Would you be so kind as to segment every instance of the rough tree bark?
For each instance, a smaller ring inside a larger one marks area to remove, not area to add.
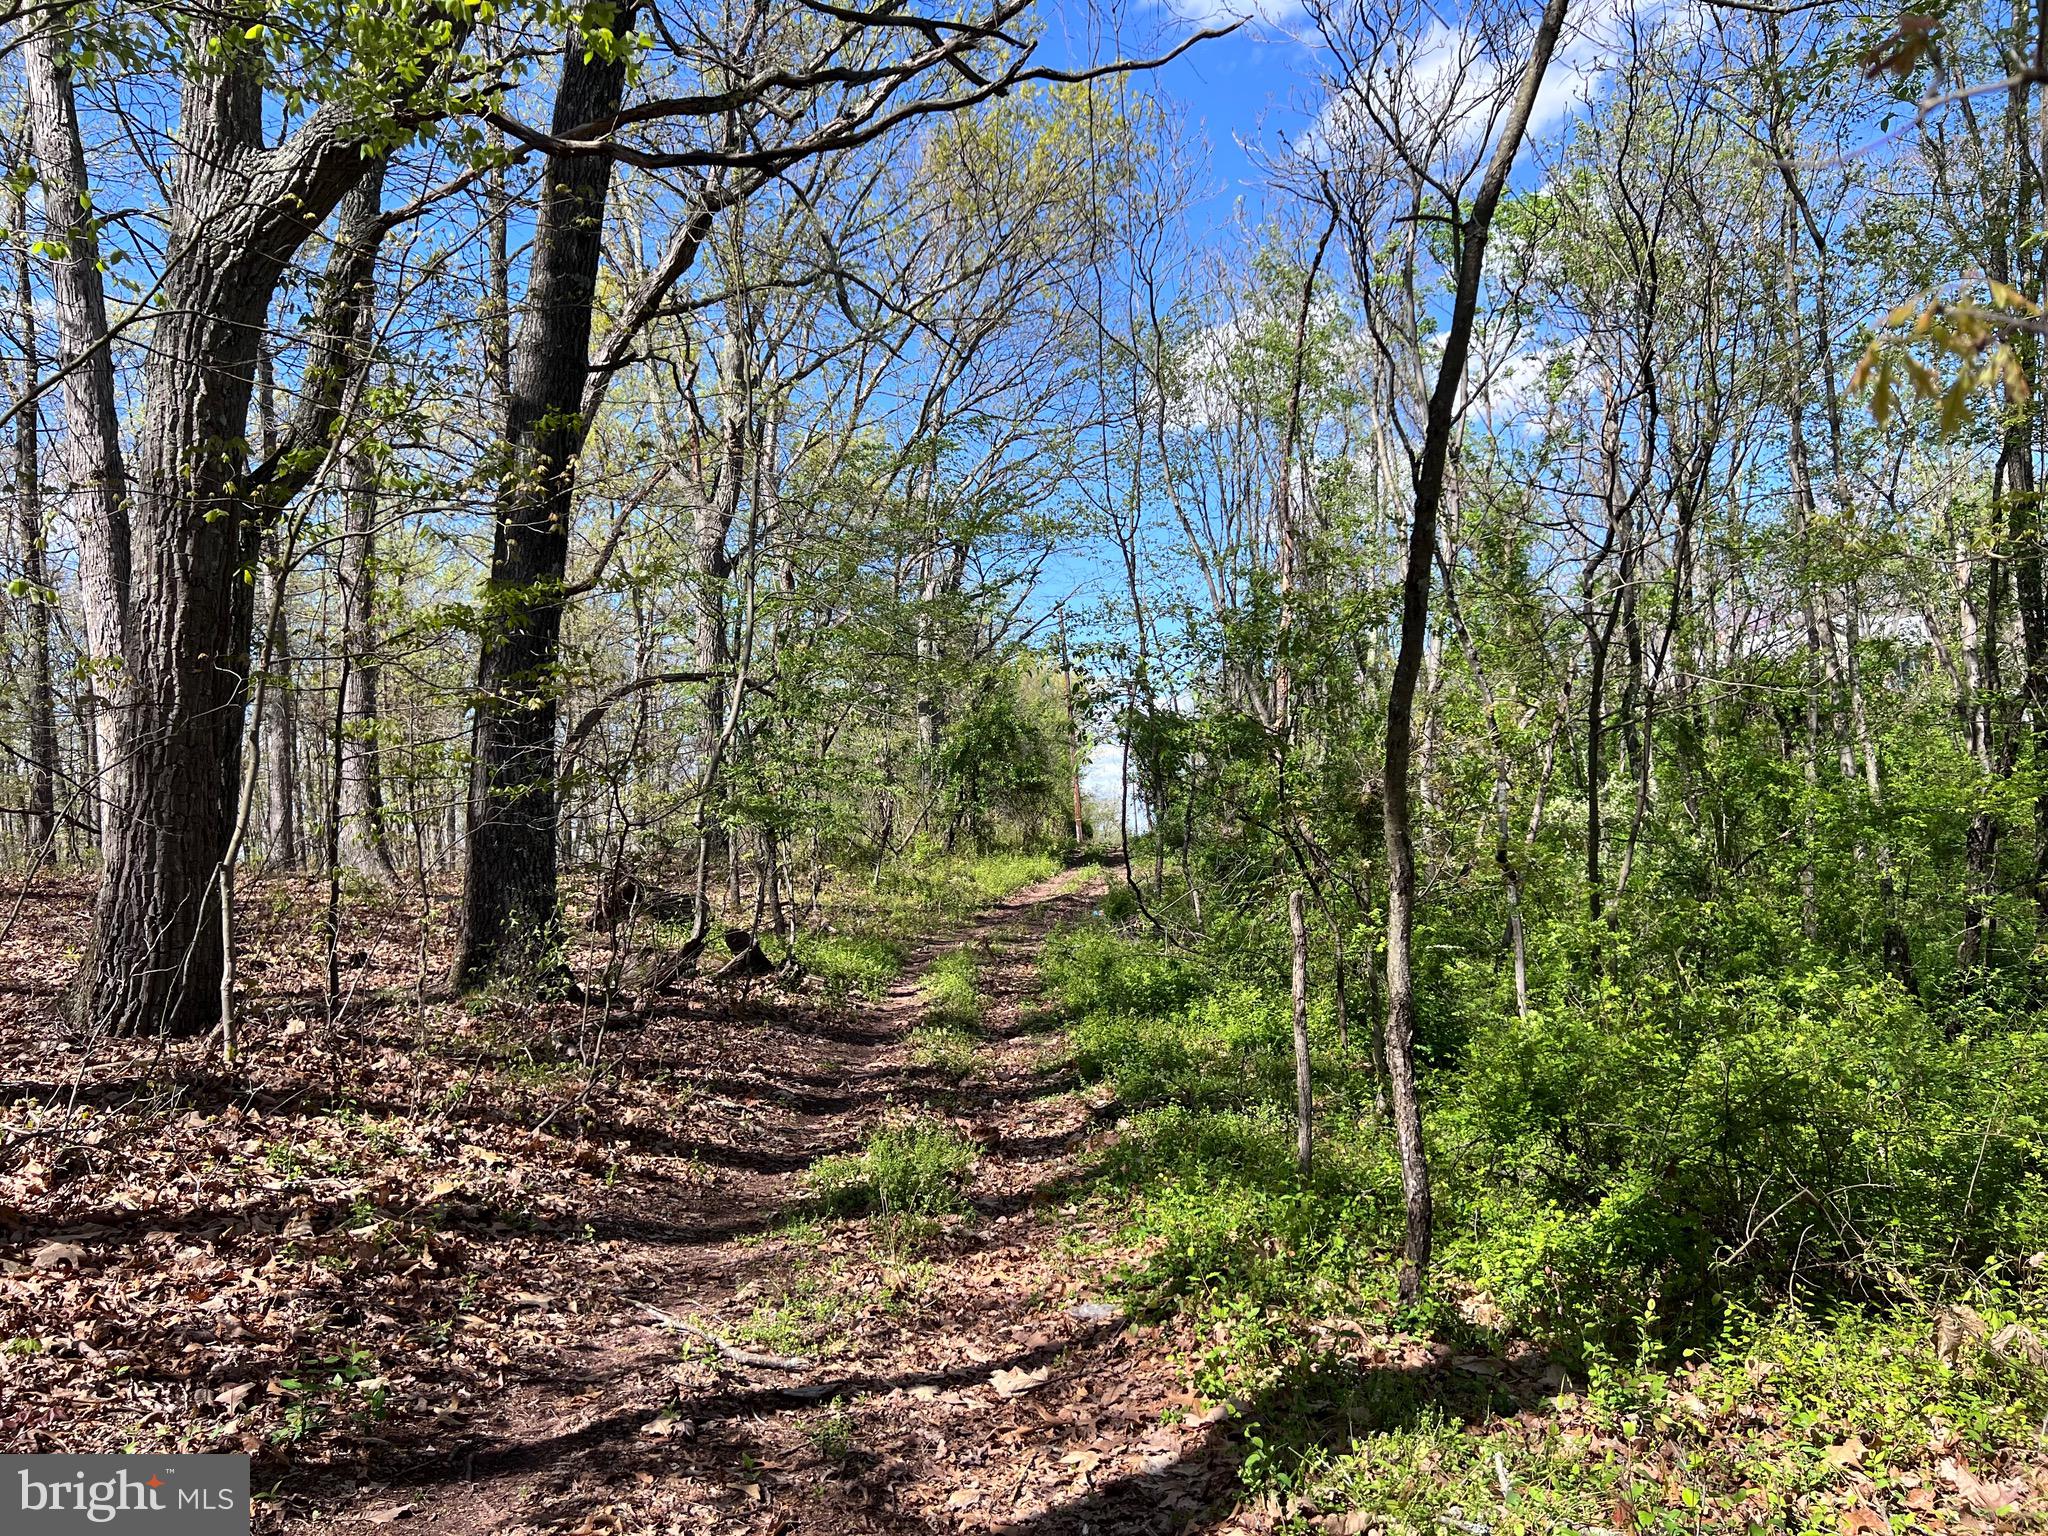
[[[218,906],[209,897],[228,843],[241,756],[253,594],[245,577],[258,532],[323,464],[343,402],[344,359],[331,342],[350,333],[363,274],[360,238],[339,239],[322,284],[322,306],[291,432],[277,454],[251,468],[246,443],[258,345],[279,280],[301,246],[377,162],[364,151],[381,130],[350,104],[316,108],[278,147],[264,147],[261,61],[238,17],[211,13],[209,26],[195,27],[180,104],[180,159],[173,185],[160,311],[152,326],[130,512],[133,560],[127,633],[128,686],[118,734],[123,768],[106,821],[105,870],[70,1008],[77,1023],[93,1029],[199,1031],[216,1022],[221,963]]]
[[[576,465],[589,427],[582,410],[591,357],[591,315],[602,254],[602,223],[613,170],[609,154],[550,154],[546,160],[523,315],[512,353],[494,539],[475,702],[461,938],[453,974],[457,986],[473,985],[494,975],[530,973],[549,964],[558,937],[555,742],[560,705],[556,674]],[[617,112],[624,95],[626,60],[586,49],[580,35],[565,46],[552,127],[558,137]],[[635,9],[629,4],[608,20],[620,38],[632,30]]]

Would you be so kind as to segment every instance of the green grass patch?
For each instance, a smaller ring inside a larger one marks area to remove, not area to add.
[[[809,1170],[808,1179],[814,1198],[832,1215],[855,1215],[869,1213],[931,1216],[960,1209],[966,1180],[977,1156],[973,1147],[937,1121],[921,1120],[875,1129],[859,1153],[821,1160]]]
[[[925,1025],[914,1030],[909,1037],[909,1054],[913,1064],[957,1081],[970,1075],[975,1067],[976,1038],[964,1030],[940,1025]]]
[[[926,971],[922,981],[923,1003],[922,1018],[927,1025],[957,1030],[970,1030],[979,1025],[982,1015],[982,1002],[979,994],[977,961],[971,951],[963,947],[951,950],[934,962]]]
[[[977,1039],[975,1032],[982,1018],[982,1000],[979,993],[977,961],[965,946],[949,951],[928,967],[922,979],[922,1022],[908,1037],[911,1062],[955,1080],[966,1078],[973,1070]]]
[[[1017,890],[1052,877],[1062,866],[1050,854],[1007,852],[971,858],[938,857],[892,865],[869,891],[842,890],[838,898],[849,916],[849,925],[906,938],[921,936],[935,926],[960,923]]]
[[[878,934],[851,932],[801,935],[797,944],[797,958],[807,972],[819,977],[828,998],[837,1003],[859,998],[871,1001],[880,999],[903,969],[904,951],[900,943]]]
[[[1248,1469],[1256,1487],[1301,1496],[1320,1509],[1370,1511],[1385,1529],[1429,1530],[1449,1519],[1508,1533],[1604,1528],[1668,1534],[1791,1532],[1820,1536],[1861,1529],[1907,1532],[1981,1528],[2003,1500],[2031,1507],[2021,1462],[2040,1453],[2048,1381],[1980,1353],[1951,1365],[1936,1359],[1924,1319],[1844,1309],[1824,1318],[1787,1310],[1762,1319],[1738,1316],[1715,1349],[1670,1371],[1598,1367],[1580,1390],[1562,1393],[1522,1418],[1487,1416],[1424,1391],[1366,1434],[1341,1432],[1331,1410],[1348,1407],[1373,1374],[1323,1362],[1319,1391],[1297,1386],[1287,1398],[1292,1414],[1269,1414]],[[1881,1514],[1884,1523],[1861,1522],[1857,1509]]]
[[[758,1302],[751,1317],[737,1330],[741,1340],[778,1354],[795,1354],[826,1350],[847,1321],[860,1310],[861,1299],[847,1277],[843,1259],[828,1264],[808,1266],[794,1270],[772,1298]]]

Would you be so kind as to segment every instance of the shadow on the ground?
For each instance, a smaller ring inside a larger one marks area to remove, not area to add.
[[[993,1369],[1033,1370],[1072,1352],[1086,1352],[1117,1332],[1122,1324],[1104,1324],[1081,1334],[1018,1351],[1003,1359],[892,1373],[857,1371],[831,1374],[793,1386],[770,1384],[727,1387],[665,1400],[623,1404],[554,1434],[501,1441],[429,1442],[425,1433],[414,1443],[392,1442],[365,1463],[361,1473],[394,1490],[434,1487],[456,1478],[467,1481],[506,1477],[543,1477],[588,1454],[604,1449],[603,1472],[610,1477],[658,1462],[668,1476],[704,1463],[710,1451],[711,1482],[728,1481],[738,1465],[727,1456],[721,1432],[778,1412],[812,1407],[838,1399],[853,1401],[916,1388],[951,1390],[984,1385]],[[643,1432],[660,1418],[689,1427],[671,1436],[655,1437]]]
[[[1484,1361],[1482,1374],[1450,1364],[1441,1348],[1401,1363],[1328,1352],[1302,1357],[1270,1388],[1184,1443],[1177,1455],[1155,1456],[1138,1467],[1104,1478],[1041,1510],[995,1525],[1001,1536],[1197,1536],[1225,1522],[1250,1496],[1240,1476],[1246,1433],[1255,1429],[1263,1454],[1288,1465],[1321,1453],[1341,1453],[1369,1436],[1441,1422],[1479,1424],[1504,1414],[1542,1412],[1545,1390],[1527,1370],[1515,1375],[1495,1361]]]

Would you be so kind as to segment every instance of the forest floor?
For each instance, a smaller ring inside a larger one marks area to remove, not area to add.
[[[1130,1319],[1104,1296],[1118,1245],[1071,1196],[1110,1099],[1077,1081],[1034,998],[1036,948],[1055,925],[1085,916],[1101,882],[1074,870],[1007,898],[963,928],[919,945],[885,995],[867,1002],[689,988],[598,1034],[588,1006],[432,1001],[419,946],[399,922],[348,956],[355,1004],[330,1034],[318,1010],[317,961],[285,896],[253,925],[248,1059],[231,1079],[143,1043],[81,1056],[50,1020],[81,891],[34,892],[0,942],[0,1097],[10,1153],[0,1165],[0,1450],[244,1449],[254,1456],[258,1531],[413,1529],[435,1532],[1120,1532],[1225,1527],[1237,1474],[1227,1421],[1185,1392],[1188,1341]],[[916,1121],[978,1148],[950,1213],[823,1216],[812,1169],[857,1153],[877,1127]],[[921,979],[943,955],[971,953],[982,1004],[971,1063],[920,1064]]]
[[[226,1074],[203,1042],[102,1041],[88,1054],[55,1021],[89,894],[77,880],[31,889],[0,921],[0,1451],[244,1451],[253,1458],[257,1532],[414,1531],[442,1536],[868,1536],[1467,1532],[1855,1533],[2048,1530],[2048,1468],[2026,1383],[1939,1363],[1920,1323],[1781,1332],[1767,1351],[1575,1386],[1539,1350],[1482,1326],[1410,1334],[1374,1292],[1343,1316],[1229,1303],[1127,1312],[1168,1253],[1109,1169],[1157,1140],[1111,1085],[1079,1075],[1085,1037],[1040,995],[1046,936],[1099,904],[1100,874],[1069,870],[964,917],[973,894],[896,909],[901,944],[852,997],[819,972],[798,992],[688,984],[639,1011],[441,990],[446,934],[400,894],[356,894],[348,905],[345,1008],[327,1023],[313,880],[263,879],[248,906],[245,1059]],[[1219,1242],[1270,1254],[1278,1241],[1217,1177],[1184,1263],[1229,1265]],[[1233,1379],[1248,1342],[1280,1368]],[[602,970],[604,942],[584,933],[578,973]],[[849,929],[840,962],[875,953]]]

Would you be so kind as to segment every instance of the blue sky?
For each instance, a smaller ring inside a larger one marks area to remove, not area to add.
[[[1150,78],[1156,90],[1181,104],[1208,145],[1211,194],[1203,215],[1214,224],[1227,223],[1238,198],[1256,207],[1260,198],[1260,172],[1241,146],[1260,143],[1277,147],[1280,133],[1294,133],[1307,119],[1302,107],[1311,90],[1312,63],[1308,50],[1289,36],[1287,28],[1252,19],[1231,36],[1203,41]],[[1047,37],[1040,53],[1046,62],[1066,66],[1115,57],[1159,56],[1194,29],[1226,23],[1245,8],[1241,2],[1226,12],[1227,1],[1182,3],[1176,11],[1142,3],[1134,8],[1081,0],[1046,0]]]
[[[1150,78],[1154,89],[1184,107],[1192,129],[1207,146],[1205,205],[1192,213],[1196,231],[1223,231],[1241,200],[1254,215],[1263,201],[1262,176],[1246,147],[1277,147],[1281,133],[1292,134],[1306,121],[1312,64],[1308,51],[1281,28],[1253,19],[1228,37],[1203,41]],[[1148,57],[1163,53],[1188,32],[1225,19],[1217,10],[1203,9],[1187,19],[1148,4],[1133,10],[1081,0],[1046,0],[1047,33],[1040,55],[1047,64],[1070,67],[1115,56]],[[1085,764],[1084,787],[1098,808],[1115,805],[1121,788],[1121,751],[1112,739],[1097,743]],[[1095,584],[1096,573],[1070,555],[1054,563],[1047,595],[1057,601]],[[1144,828],[1143,808],[1132,804],[1133,830]],[[1097,834],[1114,834],[1114,820]]]

